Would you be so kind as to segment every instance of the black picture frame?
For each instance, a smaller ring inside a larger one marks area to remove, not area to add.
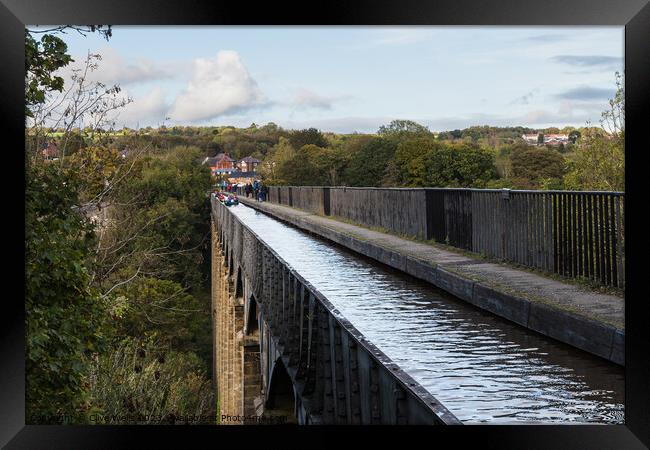
[[[24,244],[18,237],[24,230],[24,197],[18,185],[24,178],[24,28],[27,24],[193,25],[612,25],[625,26],[626,150],[626,257],[626,360],[625,425],[596,426],[580,425],[425,427],[408,428],[368,427],[346,428],[364,439],[394,437],[400,442],[416,446],[414,432],[426,443],[440,447],[442,437],[454,447],[468,443],[485,448],[586,448],[636,449],[650,446],[650,342],[645,328],[648,316],[644,314],[644,256],[650,254],[642,228],[644,204],[642,155],[648,147],[643,120],[650,104],[650,6],[647,0],[559,0],[537,1],[496,0],[482,1],[459,0],[419,1],[415,0],[385,1],[319,1],[283,6],[273,2],[254,4],[246,2],[126,0],[101,1],[93,0],[0,0],[0,108],[2,112],[4,158],[11,161],[3,177],[5,197],[5,225],[11,224],[4,234],[5,262],[5,286],[1,313],[0,443],[10,448],[101,448],[132,447],[135,439],[145,439],[148,446],[186,446],[188,439],[200,438],[213,445],[224,445],[224,433],[237,434],[241,445],[253,436],[249,427],[85,426],[25,426],[24,289],[20,282],[24,277]],[[313,433],[317,433],[322,443],[340,438],[328,428],[293,428],[300,435],[286,440],[311,445]],[[254,435],[268,444],[283,445],[282,434],[289,430],[273,427],[256,427]],[[270,431],[279,433],[276,440],[269,440]]]

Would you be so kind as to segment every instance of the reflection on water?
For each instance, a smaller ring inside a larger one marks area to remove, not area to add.
[[[329,299],[354,326],[428,390],[464,423],[558,423],[623,423],[624,372],[621,367],[524,329],[471,306],[423,282],[374,264],[286,225],[243,205],[230,208],[239,217],[307,280]]]

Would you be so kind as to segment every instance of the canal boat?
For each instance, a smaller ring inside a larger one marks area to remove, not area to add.
[[[229,206],[238,205],[239,203],[238,199],[236,195],[231,193],[217,192],[216,196],[219,201],[226,206]]]

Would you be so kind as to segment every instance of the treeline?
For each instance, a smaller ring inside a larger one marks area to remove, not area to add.
[[[66,44],[58,35],[66,26],[38,35],[38,40],[26,29],[26,114],[36,122],[26,129],[25,168],[26,177],[25,200],[26,422],[30,424],[157,423],[213,423],[215,401],[210,378],[212,359],[209,278],[209,204],[207,195],[212,183],[209,169],[201,164],[206,150],[143,134],[111,131],[107,114],[123,106],[116,87],[107,87],[80,76],[68,87],[54,72],[70,62]],[[54,161],[41,153],[43,142],[56,139],[60,152]],[[62,91],[73,105],[91,105],[89,109],[46,101]],[[74,27],[81,32],[104,32],[110,37],[110,27]],[[74,123],[96,122],[94,128],[74,129]],[[44,125],[51,120],[65,125],[52,131]],[[89,73],[96,68],[91,54],[86,62]]]
[[[414,186],[535,189],[570,189],[624,190],[624,134],[622,126],[614,127],[608,134],[603,127],[574,127],[535,129],[520,127],[473,126],[468,128],[434,133],[418,123],[405,120],[396,120],[381,127],[373,134],[347,134],[325,133],[313,128],[301,130],[286,130],[271,122],[262,126],[254,124],[246,128],[174,126],[135,130],[123,129],[108,136],[111,145],[120,150],[145,143],[160,149],[170,149],[180,145],[196,146],[207,157],[223,152],[235,159],[250,156],[262,160],[259,171],[267,184],[288,185],[331,185],[405,187]],[[550,145],[529,145],[521,139],[521,134],[565,134],[569,136],[568,144]],[[89,138],[81,138],[83,131],[73,130],[68,136],[68,152],[74,152],[76,147],[89,144]],[[622,111],[622,87],[618,87],[617,99],[612,100],[612,107]],[[604,112],[604,122],[612,122],[613,112]]]
[[[210,378],[211,344],[210,298],[207,283],[209,272],[209,210],[205,195],[211,184],[209,170],[200,164],[201,152],[197,148],[181,147],[162,152],[142,147],[127,158],[121,158],[116,150],[102,147],[85,147],[61,163],[29,161],[27,168],[26,210],[27,423],[89,423],[96,415],[126,417],[125,422],[154,423],[174,423],[189,415],[209,417],[215,412]],[[96,209],[81,211],[79,205],[90,204],[103,196]]]
[[[472,127],[458,132],[433,134],[425,127],[410,121],[395,121],[381,127],[375,135],[324,135],[314,129],[291,132],[288,138],[281,137],[278,142],[266,155],[259,170],[268,185],[334,185],[400,187],[467,187],[480,188],[624,190],[624,132],[606,133],[602,128],[586,127],[579,129],[555,129],[535,130],[543,133],[564,132],[571,135],[574,141],[565,146],[529,145],[522,140],[519,133],[533,130],[517,128]],[[292,136],[300,136],[309,139],[291,140]]]

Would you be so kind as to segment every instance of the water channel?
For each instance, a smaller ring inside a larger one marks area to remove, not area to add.
[[[229,209],[267,243],[288,263],[330,300],[351,323],[430,392],[464,423],[518,424],[527,423],[624,423],[624,368],[525,329],[470,305],[428,284],[374,262],[280,222],[249,207],[240,204]]]

